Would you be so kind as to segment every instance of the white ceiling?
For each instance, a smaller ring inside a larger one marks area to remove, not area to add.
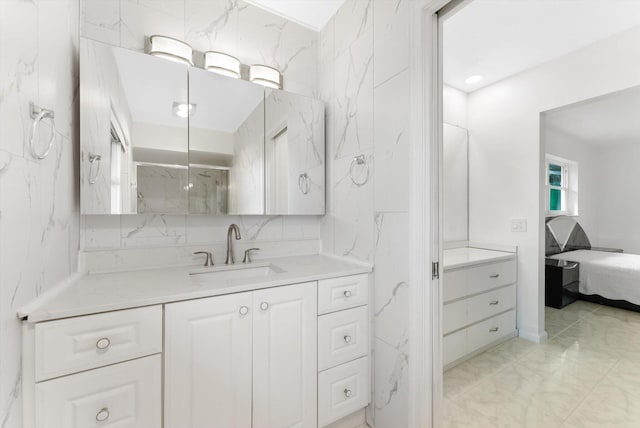
[[[316,31],[320,31],[346,0],[244,0],[249,3]]]
[[[119,72],[122,86],[134,122],[186,128],[188,121],[173,114],[173,102],[187,103],[187,70],[186,66],[160,58],[123,49],[114,49],[114,54]],[[191,127],[234,133],[263,99],[263,87],[248,82],[225,77],[200,69],[191,67],[189,74],[191,92],[189,102],[196,105],[195,112],[190,119]]]
[[[640,121],[638,116],[640,111],[640,86],[578,103],[549,112],[545,115],[545,125],[555,131],[583,142],[600,145],[626,143],[640,143]]]
[[[444,82],[466,92],[471,92],[507,77],[536,66],[636,26],[640,25],[640,0],[474,0],[444,22]],[[465,84],[464,80],[475,73],[485,77],[481,82],[471,85]]]

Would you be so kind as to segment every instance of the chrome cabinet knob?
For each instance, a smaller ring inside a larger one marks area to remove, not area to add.
[[[350,397],[352,396],[352,391],[349,389],[344,389],[344,393],[345,397],[349,398]]]
[[[499,304],[499,300],[494,300],[489,303],[491,305],[497,305]]]
[[[493,327],[488,331],[493,332],[497,332],[499,329],[499,327]]]
[[[343,295],[347,298],[351,297],[352,296],[352,292],[349,290],[345,290],[347,291],[344,291]]]
[[[495,273],[497,274],[492,274],[491,273],[490,278],[494,279],[500,277],[500,274],[499,274]]]
[[[104,422],[105,421],[109,418],[110,414],[109,409],[105,407],[106,408],[103,408],[97,413],[95,417],[96,421],[100,422]]]
[[[266,311],[268,309],[269,305],[267,302],[262,302],[260,305],[261,310]]]
[[[345,343],[350,343],[352,339],[350,335],[345,335],[344,338]]]
[[[247,315],[249,311],[248,307],[246,306],[241,306],[239,310],[240,315]]]
[[[105,337],[98,339],[96,343],[96,348],[100,350],[104,350],[109,348],[111,343],[109,338]]]

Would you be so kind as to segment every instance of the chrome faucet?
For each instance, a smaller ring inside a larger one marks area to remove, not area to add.
[[[231,224],[228,229],[227,236],[227,254],[225,264],[235,264],[233,253],[232,244],[232,232],[235,232],[235,239],[240,241],[241,237],[240,230],[236,224]]]

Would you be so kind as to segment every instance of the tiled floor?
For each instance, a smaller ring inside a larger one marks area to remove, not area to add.
[[[550,337],[547,343],[538,345],[516,338],[486,352],[446,372],[444,376],[444,427],[450,428],[640,428],[640,314],[579,301],[561,310],[546,308],[546,327]]]

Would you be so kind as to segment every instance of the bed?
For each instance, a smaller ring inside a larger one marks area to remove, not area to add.
[[[574,219],[566,217],[562,218],[555,217],[547,219],[546,254],[547,258],[576,262],[580,263],[579,280],[579,298],[586,300],[631,310],[640,311],[640,255],[606,251],[600,251],[592,246],[582,227]]]

